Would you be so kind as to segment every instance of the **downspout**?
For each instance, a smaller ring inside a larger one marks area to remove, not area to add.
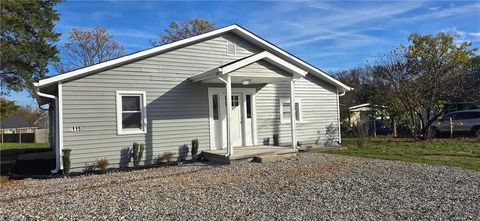
[[[227,154],[224,156],[229,157],[232,155],[229,143],[232,141],[230,141],[229,130],[229,126],[228,128],[229,120],[227,116],[227,119],[227,150]],[[229,81],[226,80],[220,77],[218,77],[216,78],[224,83],[225,83],[226,87],[228,87]],[[217,75],[221,75],[222,71],[222,69],[219,69],[217,73]],[[227,110],[225,112],[228,114],[227,112],[229,107],[228,106],[228,94],[227,97]],[[228,88],[227,91],[228,93]],[[231,101],[230,102],[231,104]]]
[[[341,143],[341,124],[340,107],[339,98],[340,96],[344,96],[346,93],[346,91],[343,91],[343,92],[339,94],[338,89],[339,88],[336,88],[337,98],[337,108],[338,124],[338,134],[339,132],[338,137],[338,141],[340,145]],[[352,90],[353,90],[353,88],[349,89]]]
[[[55,168],[52,170],[51,171],[52,174],[58,173],[58,172],[60,169],[60,153],[59,132],[58,127],[59,123],[58,108],[58,101],[56,96],[49,94],[43,93],[38,91],[35,93],[39,96],[47,98],[52,99],[54,100],[56,111],[55,115],[56,121],[56,125],[57,129],[55,130],[56,136],[55,135],[56,140],[55,145],[55,155],[56,161]]]

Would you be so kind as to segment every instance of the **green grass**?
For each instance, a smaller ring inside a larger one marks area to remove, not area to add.
[[[369,138],[365,146],[357,149],[354,138],[346,138],[341,141],[344,148],[326,150],[328,153],[381,159],[392,160],[397,160],[411,162],[433,164],[460,167],[473,170],[480,171],[480,140],[471,138],[449,139],[437,139],[430,141],[416,141],[412,139],[404,138],[391,138],[381,137],[377,138]]]
[[[16,160],[19,155],[26,151],[46,151],[50,149],[48,143],[0,143],[0,175],[4,175],[8,174],[8,173],[13,166],[14,164],[12,161]]]
[[[47,148],[49,147],[48,143],[2,143],[0,144],[0,148],[1,150],[12,149],[24,149],[41,148]]]

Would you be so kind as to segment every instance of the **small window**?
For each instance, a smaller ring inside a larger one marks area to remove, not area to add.
[[[229,41],[227,41],[226,48],[226,54],[231,55],[235,55],[236,53],[236,46],[233,42]]]
[[[218,95],[214,94],[215,95],[212,95],[213,112],[213,118],[214,120],[218,120],[219,116],[218,101]]]
[[[231,98],[232,98],[231,100],[232,108],[234,108],[238,106],[239,106],[239,96],[237,95],[232,95]],[[227,104],[227,98],[225,95],[225,107]]]
[[[145,128],[146,121],[145,98],[145,92],[117,92],[117,134],[123,134],[146,133],[146,126]]]
[[[246,95],[246,107],[247,119],[251,119],[251,111],[252,113],[251,106],[251,95],[247,94],[249,95]]]
[[[291,117],[291,113],[290,100],[288,99],[281,99],[280,102],[280,117],[281,123],[285,123],[290,122]],[[302,120],[302,115],[301,102],[300,100],[295,102],[295,118],[297,122]]]

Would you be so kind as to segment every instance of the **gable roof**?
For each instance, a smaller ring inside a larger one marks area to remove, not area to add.
[[[274,55],[266,51],[234,61],[220,66],[209,70],[203,73],[188,78],[195,82],[200,81],[220,75],[227,74],[243,67],[261,60],[264,60],[288,72],[298,76],[305,77],[307,72],[297,67]]]
[[[55,76],[41,80],[33,85],[40,87],[54,83],[77,78],[90,73],[108,68],[135,60],[150,56],[189,44],[211,38],[229,32],[233,32],[241,37],[271,53],[284,59],[305,70],[309,73],[334,85],[342,92],[354,89],[335,79],[321,70],[294,56],[247,30],[236,24],[225,27],[202,34],[168,44],[156,47],[128,55],[104,62]]]

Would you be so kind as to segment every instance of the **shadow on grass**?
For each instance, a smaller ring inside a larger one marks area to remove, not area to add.
[[[3,176],[7,176],[10,171],[14,166],[17,159],[21,154],[25,154],[42,152],[51,151],[51,148],[36,148],[24,147],[26,148],[6,149],[1,149],[0,152],[0,160],[1,158],[0,167],[0,175]]]

